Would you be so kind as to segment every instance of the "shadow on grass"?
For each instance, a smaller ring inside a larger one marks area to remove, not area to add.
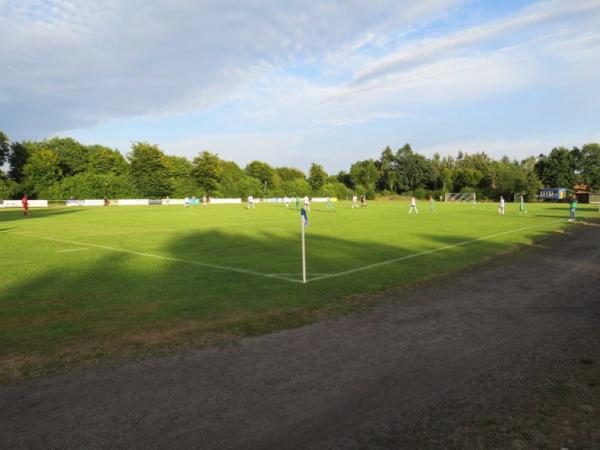
[[[167,350],[197,347],[233,337],[255,335],[299,326],[373,305],[372,293],[424,280],[433,275],[458,270],[511,247],[509,243],[482,241],[360,271],[304,284],[255,274],[276,274],[299,281],[301,264],[299,241],[294,237],[266,231],[252,236],[211,230],[191,232],[154,251],[144,250],[134,254],[146,240],[135,241],[122,252],[92,247],[85,251],[61,254],[60,261],[41,253],[40,258],[48,257],[51,265],[41,275],[24,278],[18,275],[24,267],[15,267],[9,288],[0,291],[0,380],[5,382],[76,367],[89,367],[100,363],[159,354]],[[325,274],[334,274],[412,254],[413,250],[381,243],[363,242],[313,235],[309,231],[308,242],[309,279]],[[472,240],[470,236],[444,236],[426,235],[431,249]]]
[[[577,208],[578,211],[591,211],[598,212],[598,206],[596,205],[584,204],[578,203]],[[568,214],[570,207],[568,203],[564,203],[562,207],[558,206],[544,208],[549,210],[564,211],[568,216]]]
[[[29,213],[29,217],[25,218],[22,209],[18,209],[0,210],[0,223],[12,221],[30,221],[39,219],[43,219],[54,216],[59,216],[71,214],[81,211],[81,208],[54,208],[44,209],[30,208]]]

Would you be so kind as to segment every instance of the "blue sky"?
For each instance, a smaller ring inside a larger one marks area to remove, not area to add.
[[[427,1],[274,1],[112,0],[79,2],[67,0],[0,0],[0,105],[0,128],[14,140],[69,136],[88,144],[99,143],[127,152],[133,140],[156,143],[167,153],[192,157],[204,149],[243,165],[255,159],[307,169],[312,161],[321,162],[330,173],[346,169],[356,160],[378,156],[386,144],[396,149],[408,142],[422,154],[484,151],[496,157],[507,155],[516,159],[549,151],[554,146],[577,146],[600,141],[600,0],[498,1],[433,0]]]

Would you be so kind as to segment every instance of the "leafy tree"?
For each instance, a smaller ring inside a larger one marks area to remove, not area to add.
[[[88,148],[80,143],[71,138],[52,138],[52,139],[45,141],[41,144],[41,148],[51,150],[59,157],[59,163],[63,176],[69,176],[86,171],[88,167]]]
[[[543,184],[548,187],[572,187],[576,179],[575,171],[576,165],[576,161],[573,154],[567,149],[563,147],[553,148],[549,156],[540,155],[538,162],[535,167],[539,177]]]
[[[522,189],[515,189],[514,192],[522,192],[527,200],[532,200],[543,186],[535,170],[536,158],[532,156],[521,161],[520,168],[522,172],[523,181],[523,185]]]
[[[430,186],[432,189],[437,191],[439,187],[443,183],[441,182],[444,166],[444,165],[439,153],[435,153],[431,161],[431,173]]]
[[[166,156],[167,161],[172,177],[173,190],[172,195],[180,198],[193,195],[200,196],[205,193],[197,184],[191,173],[193,166],[191,162],[186,157],[172,156]]]
[[[10,199],[10,190],[8,186],[8,182],[13,180],[8,180],[0,178],[0,200],[6,199]]]
[[[369,197],[370,199],[372,194],[369,192],[368,188],[360,184],[358,184],[354,186],[353,193],[356,193],[357,196],[360,196],[364,194],[367,195],[368,199]]]
[[[111,173],[117,175],[123,175],[127,174],[129,170],[129,166],[126,160],[120,152],[98,145],[97,145],[87,147],[87,171],[95,173],[106,174]]]
[[[353,164],[350,169],[350,177],[354,186],[355,190],[358,190],[358,186],[364,186],[369,197],[373,197],[375,192],[376,184],[380,176],[377,166],[374,160],[370,159],[368,160],[360,161]]]
[[[455,192],[468,191],[472,191],[476,190],[484,178],[484,174],[478,170],[470,167],[466,167],[464,168],[458,168],[454,170],[453,177],[453,184]]]
[[[501,195],[505,197],[505,199],[510,199],[512,195],[523,191],[525,187],[525,177],[524,173],[520,168],[517,163],[509,161],[508,158],[504,158],[500,161],[494,161],[492,165],[493,167],[494,177],[495,183],[491,195],[492,197],[497,198]]]
[[[462,155],[456,164],[456,167],[465,168],[472,168],[477,170],[481,173],[485,175],[490,169],[492,161],[488,155],[483,152],[471,154],[462,154]],[[509,160],[504,162],[510,162]]]
[[[325,171],[321,165],[314,163],[310,166],[308,181],[312,188],[316,192],[320,190],[320,189],[325,183],[328,177],[327,173]]]
[[[351,189],[354,187],[350,174],[344,171],[340,171],[336,176],[337,181],[344,184],[347,187]]]
[[[166,160],[168,164],[173,177],[178,178],[183,178],[190,177],[193,165],[186,157],[174,156],[166,156]]]
[[[426,186],[431,177],[432,170],[429,161],[423,156],[413,152],[409,144],[407,144],[397,151],[395,158],[395,168],[398,185],[401,191],[413,191]]]
[[[238,191],[238,196],[244,198],[248,197],[250,195],[256,196],[257,194],[262,192],[264,185],[259,179],[246,175],[240,179],[237,185]]]
[[[0,179],[0,200],[8,199],[9,200],[15,199],[19,199],[23,193],[23,189],[22,186],[10,179],[6,180]]]
[[[39,192],[48,188],[54,183],[60,179],[62,175],[58,155],[50,149],[41,149],[33,154],[28,160],[23,169],[23,174],[27,180],[27,183],[33,188],[35,192]]]
[[[312,188],[308,181],[302,178],[296,178],[289,181],[282,182],[282,187],[283,195],[291,196],[292,197],[297,196],[302,197],[311,194]]]
[[[8,157],[8,161],[10,168],[8,174],[9,178],[17,182],[21,182],[23,178],[23,169],[29,157],[29,153],[27,145],[18,142],[14,142],[11,144],[10,151]]]
[[[174,198],[183,198],[187,196],[195,196],[199,198],[207,193],[197,185],[195,181],[192,177],[186,177],[182,178],[178,177],[173,177],[172,182],[173,190],[171,196]]]
[[[245,169],[246,174],[257,179],[262,183],[263,187],[262,195],[266,195],[265,189],[267,190],[276,189],[281,186],[281,179],[273,168],[267,163],[255,160],[248,164]]]
[[[281,167],[275,169],[277,175],[280,177],[281,181],[290,181],[296,179],[305,179],[305,174],[301,170],[293,168],[285,167]]]
[[[6,134],[1,131],[0,132],[0,168],[2,167],[6,160],[9,154],[10,149],[10,145],[9,140]],[[0,174],[2,173],[0,169]]]
[[[443,193],[447,193],[452,188],[454,181],[454,173],[451,167],[446,166],[442,168],[440,177],[441,181],[441,188]]]
[[[130,163],[130,171],[132,180],[135,187],[141,196],[160,198],[171,195],[173,191],[172,176],[168,161],[163,152],[157,146],[142,142],[137,142],[132,145],[132,150],[128,156]]]
[[[55,198],[117,196],[143,196],[152,197],[202,195],[237,197],[255,196],[334,195],[342,199],[352,194],[350,190],[373,197],[375,193],[410,192],[418,196],[426,196],[432,193],[455,191],[474,191],[481,198],[523,193],[531,199],[543,184],[548,186],[569,187],[576,181],[584,181],[596,190],[600,190],[600,144],[594,143],[570,150],[560,147],[552,149],[548,156],[531,157],[519,162],[508,159],[494,160],[482,152],[469,154],[460,151],[456,159],[435,154],[430,160],[417,153],[407,144],[395,153],[387,146],[377,161],[371,159],[358,161],[351,165],[349,172],[341,171],[336,176],[328,176],[320,164],[312,163],[308,179],[302,171],[288,167],[274,168],[262,161],[253,161],[243,170],[234,162],[220,160],[217,155],[202,151],[192,163],[184,157],[166,156],[157,146],[136,142],[128,156],[129,162],[117,151],[99,145],[85,146],[70,138],[55,138],[38,142],[9,142],[5,134],[0,132],[0,162],[9,162],[8,181],[0,175],[0,197],[19,196],[22,191]]]
[[[134,188],[130,178],[125,175],[117,175],[113,173],[105,173],[83,172],[63,179],[47,188],[44,192],[40,192],[40,195],[56,199],[68,199],[72,198],[81,199],[96,199],[105,197],[112,198],[125,198],[138,197],[139,193]]]
[[[584,145],[581,151],[581,174],[585,183],[589,184],[593,191],[600,191],[600,145],[596,143],[592,143]]]
[[[242,193],[239,186],[241,180],[249,176],[233,161],[222,161],[220,162],[221,172],[220,176],[221,194],[225,197],[242,197],[247,196]],[[251,181],[246,180],[244,184],[246,186],[252,185]],[[260,182],[258,182],[259,186]]]
[[[347,199],[352,196],[352,191],[346,186],[342,183],[338,182],[328,182],[321,187],[320,192],[321,195],[335,197],[341,200]]]
[[[219,191],[220,187],[219,183],[221,176],[221,162],[218,156],[207,151],[202,151],[198,157],[194,158],[191,174],[198,186],[200,186],[205,193],[212,196]]]
[[[579,147],[573,147],[571,151],[570,152],[573,159],[574,171],[575,169],[576,174],[578,174],[584,169],[583,164],[584,166],[583,155],[583,150],[578,148]],[[576,180],[579,181],[583,181],[581,180]]]
[[[378,186],[379,190],[387,190],[393,192],[395,192],[397,181],[397,174],[395,168],[396,158],[391,148],[388,145],[383,151],[377,163],[377,167],[381,176],[378,182]]]

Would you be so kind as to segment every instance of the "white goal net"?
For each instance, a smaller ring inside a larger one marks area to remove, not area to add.
[[[467,202],[476,203],[476,194],[474,193],[446,193],[445,196],[445,202]]]
[[[600,194],[589,194],[589,203],[598,206],[599,211],[600,213]]]

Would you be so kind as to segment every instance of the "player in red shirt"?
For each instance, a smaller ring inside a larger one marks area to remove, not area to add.
[[[28,199],[26,194],[23,194],[22,200],[22,204],[24,211],[24,217],[28,217],[28,207],[29,207],[28,203]]]

